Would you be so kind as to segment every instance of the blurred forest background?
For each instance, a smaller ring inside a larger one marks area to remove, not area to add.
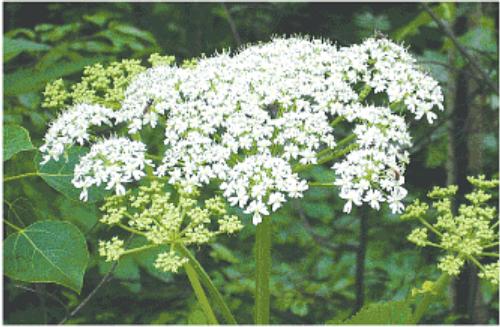
[[[410,193],[407,201],[423,197],[433,185],[459,184],[462,194],[468,190],[466,175],[482,173],[498,177],[498,3],[407,3],[100,3],[4,3],[4,81],[3,114],[4,124],[17,123],[29,130],[34,145],[39,147],[48,124],[58,113],[41,108],[42,91],[46,83],[60,77],[77,82],[84,67],[97,62],[105,63],[126,58],[146,59],[153,52],[175,55],[177,61],[252,42],[267,41],[274,35],[304,34],[331,39],[341,45],[350,45],[379,32],[407,45],[422,65],[443,85],[447,107],[433,126],[419,120],[410,128],[415,142],[406,180]],[[385,208],[379,212],[363,208],[345,216],[336,189],[311,189],[300,202],[291,202],[274,216],[271,323],[320,323],[348,317],[365,303],[404,298],[413,287],[438,276],[436,264],[439,251],[418,249],[405,239],[413,226],[411,222],[402,222]],[[124,258],[91,300],[73,316],[69,315],[96,286],[112,267],[96,255],[97,240],[107,233],[105,226],[97,223],[99,216],[96,206],[73,202],[51,188],[41,178],[33,177],[4,183],[4,218],[23,226],[45,219],[68,220],[77,225],[86,236],[91,256],[81,295],[56,284],[26,284],[4,277],[4,322],[9,324],[32,323],[56,323],[68,316],[67,323],[84,324],[116,323],[139,324],[203,323],[203,317],[184,274],[158,273],[152,266],[153,256],[141,255]],[[248,223],[240,234],[199,249],[196,254],[227,300],[239,323],[252,323],[254,279],[252,246],[255,228]],[[476,278],[477,272],[469,266],[424,317],[424,323],[498,323],[498,290]],[[34,151],[20,153],[4,164],[4,177],[34,171]],[[317,167],[308,174],[318,181],[330,181],[333,173],[326,167]],[[13,231],[4,227],[4,236]]]

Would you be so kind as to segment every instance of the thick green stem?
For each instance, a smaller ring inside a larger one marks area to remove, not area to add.
[[[269,218],[265,218],[256,228],[255,261],[256,259],[256,290],[255,297],[256,301],[255,308],[255,324],[269,324],[270,302],[270,291],[269,287],[271,264],[271,221]]]
[[[208,275],[201,265],[194,256],[184,245],[180,244],[176,248],[179,252],[188,258],[193,268],[197,273],[201,282],[207,289],[211,297],[219,308],[223,316],[227,323],[232,324],[238,324],[234,317],[219,291],[217,289]]]
[[[433,292],[426,293],[422,299],[418,304],[413,315],[413,323],[416,324],[420,321],[422,317],[428,308],[431,302],[435,296],[441,294],[443,290],[448,284],[450,280],[450,276],[446,273],[442,273],[442,274],[435,283],[433,288]]]
[[[189,262],[184,265],[186,272],[199,303],[208,320],[208,324],[219,324],[213,312],[209,302],[202,287],[200,283],[196,272],[192,266],[190,262]]]

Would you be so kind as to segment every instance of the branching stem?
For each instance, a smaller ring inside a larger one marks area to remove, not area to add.
[[[212,298],[221,311],[221,313],[228,324],[238,324],[234,317],[219,291],[215,286],[209,276],[195,257],[183,244],[179,244],[176,248],[179,252],[188,258],[194,270],[196,271],[201,282],[206,288]]]
[[[218,324],[218,322],[207,298],[205,292],[202,287],[199,280],[196,272],[192,266],[190,262],[187,262],[184,266],[189,280],[197,298],[200,305],[208,320],[208,323],[212,325]]]

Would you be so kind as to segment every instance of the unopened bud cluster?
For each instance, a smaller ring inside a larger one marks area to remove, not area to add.
[[[216,236],[220,234],[234,234],[244,227],[238,217],[227,213],[226,205],[222,198],[218,196],[205,200],[203,204],[198,199],[200,194],[197,189],[186,190],[179,186],[176,193],[165,192],[165,184],[155,180],[146,186],[140,186],[136,192],[129,191],[123,195],[112,195],[101,208],[103,212],[102,223],[118,227],[143,237],[147,240],[148,245],[140,248],[148,249],[167,244],[171,250],[159,254],[155,263],[155,267],[163,271],[176,272],[188,259],[177,253],[176,247],[194,244],[199,245],[210,242]],[[116,260],[130,252],[137,252],[139,249],[129,249],[125,250],[123,241],[114,236],[110,241],[100,241],[100,254],[106,257],[107,261]]]
[[[423,226],[415,229],[408,235],[408,240],[421,247],[430,246],[442,249],[446,253],[439,259],[438,268],[452,276],[458,275],[466,261],[475,264],[480,270],[479,277],[487,280],[494,284],[498,284],[499,279],[498,244],[498,223],[495,219],[497,215],[496,208],[487,204],[492,197],[492,189],[498,188],[498,180],[486,180],[483,175],[476,177],[468,177],[469,182],[474,186],[473,191],[465,196],[469,204],[461,204],[456,215],[452,211],[452,201],[458,190],[458,186],[436,187],[427,195],[433,202],[432,206],[437,217],[433,224],[429,221],[429,205],[416,200],[413,204],[408,206],[405,213],[400,217],[404,220],[419,220]],[[491,258],[495,258],[495,262],[491,263]]]

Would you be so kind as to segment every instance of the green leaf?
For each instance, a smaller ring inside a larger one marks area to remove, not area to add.
[[[422,12],[415,18],[407,24],[398,29],[394,32],[392,37],[397,41],[400,41],[411,36],[415,35],[419,33],[421,27],[431,24],[435,24],[434,22],[427,12]],[[437,16],[442,19],[452,19],[454,14],[454,7],[444,4],[440,4],[439,6],[433,7],[433,10],[436,15]]]
[[[105,24],[112,18],[116,16],[116,14],[109,12],[104,11],[100,11],[92,15],[84,15],[83,18],[84,20],[92,23],[100,27],[104,27]]]
[[[65,286],[79,293],[82,289],[84,272],[87,266],[89,256],[84,236],[75,226],[67,222],[47,220],[35,223],[24,229],[10,235],[4,242],[4,273],[11,278],[25,282],[44,283],[51,282]]]
[[[66,157],[62,156],[58,161],[52,160],[43,165],[40,164],[42,158],[39,152],[35,157],[35,163],[40,175],[45,181],[49,185],[72,200],[79,201],[81,190],[74,187],[71,181],[74,175],[74,169],[82,156],[88,153],[88,149],[82,147],[74,146],[66,152]],[[87,203],[92,203],[101,200],[111,192],[104,190],[104,186],[99,187],[94,187],[90,188]]]
[[[131,256],[128,255],[121,258],[120,259],[116,268],[113,273],[113,277],[120,281],[120,282],[124,287],[128,288],[131,292],[136,293],[140,292],[141,288],[140,273],[140,268]],[[110,262],[106,262],[103,260],[99,260],[99,270],[103,275],[109,272],[114,263]]]
[[[4,44],[4,53],[3,51],[4,59],[4,63],[12,59],[18,55],[23,52],[35,52],[50,50],[50,46],[41,43],[37,43],[32,41],[20,38],[16,39],[9,38],[4,36],[3,46]]]
[[[405,301],[392,301],[390,302],[369,304],[362,307],[359,312],[349,319],[341,323],[343,324],[384,324],[408,324],[412,323],[412,312],[407,302]]]
[[[19,69],[12,73],[4,75],[4,96],[18,95],[35,91],[41,90],[49,81],[81,71],[85,67],[95,63],[105,61],[106,57],[94,57],[92,58],[86,58],[73,62],[60,62],[50,66],[45,69],[41,70],[30,68]]]
[[[75,225],[84,233],[88,233],[97,222],[99,214],[97,209],[95,205],[85,203],[81,202],[76,202],[71,200],[66,197],[58,197],[57,205],[60,211],[61,216],[66,220],[69,221]]]
[[[153,44],[155,43],[155,39],[153,35],[149,32],[141,30],[133,26],[114,22],[109,25],[110,28],[114,30],[130,36],[133,36],[134,38],[138,38],[151,43]]]
[[[226,261],[230,263],[239,263],[239,260],[230,249],[223,245],[219,243],[215,243],[211,245],[213,250],[210,252],[210,256],[217,260],[221,260]]]
[[[28,131],[22,127],[17,125],[5,125],[3,131],[4,144],[3,151],[3,161],[9,160],[13,155],[22,151],[26,151],[34,149],[33,145],[30,138]]]

